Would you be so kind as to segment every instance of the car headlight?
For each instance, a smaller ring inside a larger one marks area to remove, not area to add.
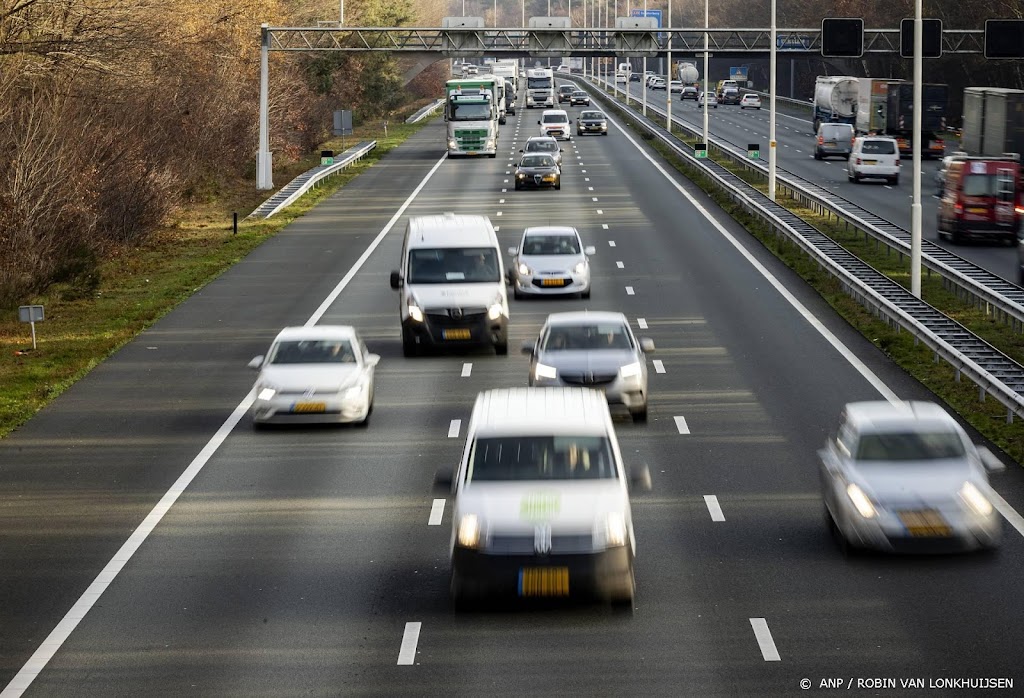
[[[850,499],[862,517],[867,518],[872,518],[876,516],[876,509],[862,489],[856,484],[850,483],[847,488],[847,494]]]
[[[534,372],[536,380],[543,379],[555,379],[557,376],[557,371],[555,367],[549,366],[539,363],[537,363]]]
[[[478,517],[474,514],[465,514],[460,520],[457,533],[457,542],[459,546],[467,548],[478,548],[480,543],[480,530]]]
[[[518,266],[518,273],[524,275],[532,275],[532,271],[525,263],[520,263]]]
[[[613,512],[607,515],[605,522],[606,538],[606,542],[609,547],[626,545],[627,540],[627,530],[624,518],[621,513]]]
[[[485,141],[485,148],[487,149],[491,149],[495,147],[495,140],[493,139],[489,139]]]
[[[453,138],[448,141],[448,145],[449,149],[454,149],[458,147],[458,143],[456,139]]]
[[[273,398],[276,393],[275,389],[269,386],[265,386],[259,391],[258,396],[259,400],[267,401]]]
[[[343,394],[343,400],[353,400],[362,397],[365,392],[366,384],[360,383],[345,390]]]
[[[525,173],[520,173],[517,173],[517,178],[522,179],[523,179],[526,177]]]
[[[575,266],[573,270],[575,274],[583,274],[587,269],[588,265],[586,261],[581,261]]]
[[[409,303],[408,309],[409,317],[413,320],[417,322],[423,322],[424,318],[422,311],[418,306],[413,303]]]
[[[504,314],[504,308],[502,303],[496,302],[489,307],[488,312],[488,318],[491,320],[496,320]]]
[[[991,514],[993,510],[992,504],[989,501],[971,482],[965,482],[959,491],[960,496],[974,512],[982,516],[987,516]]]
[[[621,367],[619,371],[621,378],[627,378],[638,376],[641,372],[641,365],[638,361]]]

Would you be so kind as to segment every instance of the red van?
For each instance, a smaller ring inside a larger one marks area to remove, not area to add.
[[[967,237],[983,239],[997,239],[1016,245],[1024,206],[1019,155],[1014,154],[1000,157],[954,156],[949,164],[938,210],[937,230],[939,239],[948,238],[957,244]]]

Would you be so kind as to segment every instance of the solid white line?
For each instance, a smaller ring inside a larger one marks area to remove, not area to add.
[[[458,437],[461,425],[461,419],[453,419],[450,423],[448,434],[448,438],[454,438]]]
[[[641,329],[648,329],[648,324],[646,319],[644,318],[638,318],[637,321],[638,327]]]
[[[659,374],[663,374],[666,372],[664,367],[663,360],[656,359],[652,362],[655,369],[655,372]]]
[[[472,363],[464,363],[462,369],[461,373],[461,377],[470,377],[472,369]]]
[[[616,261],[616,264],[617,268],[622,269],[624,268],[624,263],[621,261]]]
[[[714,522],[721,522],[726,520],[716,495],[704,495],[704,499],[712,520]],[[443,500],[434,500],[437,501],[445,501]]]
[[[673,417],[679,434],[691,434],[684,416],[675,416]]]
[[[416,650],[421,627],[421,622],[407,622],[405,628],[398,658],[397,665],[413,665],[415,661]]]
[[[764,660],[765,661],[781,661],[780,656],[774,642],[766,621],[764,618],[750,618],[749,620],[752,627]]]
[[[428,521],[428,525],[435,526],[440,525],[443,519],[443,517],[446,500],[442,498],[433,499],[431,510]]]
[[[131,558],[162,518],[218,449],[252,404],[255,394],[250,390],[199,453],[168,490],[58,624],[0,694],[0,698],[14,698],[21,695],[31,684]],[[437,170],[447,158],[446,153],[430,170],[346,274],[305,324],[309,326],[315,324],[337,298]]]
[[[626,286],[625,288],[627,296],[628,295],[635,295],[634,288],[631,286]]]

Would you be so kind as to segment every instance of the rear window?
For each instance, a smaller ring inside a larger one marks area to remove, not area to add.
[[[996,192],[996,178],[994,175],[982,174],[969,174],[964,178],[962,190],[962,194],[966,196],[993,196]]]
[[[466,481],[512,481],[617,479],[617,474],[609,441],[605,436],[514,436],[477,438],[472,445]]]
[[[839,139],[852,137],[853,131],[852,127],[847,127],[845,128],[832,125],[833,126],[822,126],[821,130],[821,134],[824,138],[833,139]]]
[[[891,141],[872,140],[870,141],[864,141],[862,148],[862,153],[873,154],[895,154],[897,151],[896,144]]]

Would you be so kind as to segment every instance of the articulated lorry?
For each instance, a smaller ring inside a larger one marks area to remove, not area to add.
[[[548,68],[527,69],[527,108],[540,107],[555,108],[555,91],[553,71]]]
[[[971,155],[998,156],[1008,153],[1024,154],[1024,90],[988,87],[967,87],[964,91],[964,118],[962,128],[961,149]]]
[[[498,77],[489,76],[477,79],[461,79],[449,80],[446,84],[445,120],[447,124],[446,144],[449,157],[476,155],[486,155],[491,158],[496,158],[499,124]]]
[[[505,94],[504,97],[506,114],[515,114],[515,105],[520,86],[518,63],[517,59],[498,59],[492,65],[492,74],[496,77],[512,83],[514,89],[512,94]]]
[[[946,113],[948,106],[948,84],[922,84],[922,158],[943,157],[945,150],[943,133],[946,129]],[[888,90],[885,134],[897,139],[901,155],[913,155],[912,133],[913,125],[913,82],[898,81],[888,84]]]
[[[859,88],[857,78],[849,76],[818,76],[816,80],[814,98],[813,133],[817,133],[819,125],[824,122],[855,124],[858,105],[858,92]]]

